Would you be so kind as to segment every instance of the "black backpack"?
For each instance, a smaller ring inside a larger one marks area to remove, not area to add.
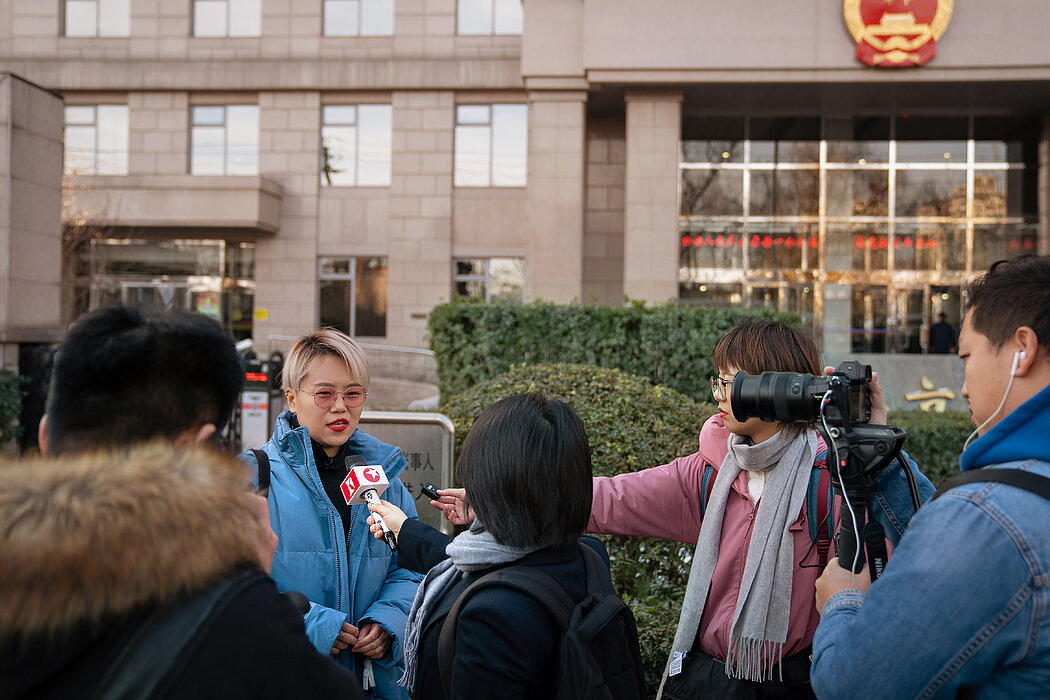
[[[466,588],[459,596],[446,617],[440,635],[438,649],[439,670],[446,698],[450,696],[452,660],[454,655],[456,622],[460,610],[471,595],[480,589],[495,586],[512,588],[532,597],[546,608],[562,630],[556,676],[556,690],[552,700],[640,700],[646,696],[636,624],[633,614],[613,588],[608,568],[598,552],[582,542],[579,546],[586,568],[586,596],[576,604],[554,578],[531,566],[511,565],[486,574]]]

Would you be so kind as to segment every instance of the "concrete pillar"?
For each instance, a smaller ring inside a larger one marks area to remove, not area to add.
[[[279,232],[273,237],[262,237],[256,242],[254,315],[253,328],[256,353],[264,357],[274,350],[286,351],[287,340],[273,336],[298,336],[313,329],[318,324],[317,241],[320,176],[318,161],[320,95],[316,92],[264,92],[259,94],[259,173],[280,183],[284,187]]]
[[[681,109],[682,95],[680,91],[652,92],[639,91],[626,93],[626,154],[624,264],[624,293],[628,297],[658,304],[677,297],[678,255],[678,231],[679,146],[681,138]]]
[[[582,294],[585,128],[585,92],[565,92],[535,92],[530,94],[530,114],[528,176],[529,215],[531,226],[527,262],[527,296],[563,303],[581,299]]]
[[[592,118],[588,122],[586,168],[586,196],[583,251],[583,302],[618,306],[624,301],[624,201],[625,161],[624,116],[613,116],[604,118]]]
[[[429,313],[434,306],[449,299],[451,290],[452,202],[453,144],[455,106],[452,92],[395,92],[393,96],[393,145],[388,238],[388,292],[387,337],[390,344],[414,347],[425,347],[424,337]]]
[[[60,308],[62,239],[62,142],[64,113],[62,97],[8,73],[0,73],[0,367],[17,369],[19,343],[45,343],[57,341],[61,334]]]

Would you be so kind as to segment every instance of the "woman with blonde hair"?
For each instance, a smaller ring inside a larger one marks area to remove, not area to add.
[[[301,591],[311,602],[305,620],[307,634],[315,648],[356,672],[370,698],[407,698],[407,693],[396,684],[403,672],[401,644],[409,611],[421,576],[398,566],[397,553],[370,536],[367,507],[347,503],[339,488],[352,464],[382,465],[390,484],[383,496],[415,519],[415,502],[399,478],[407,463],[400,449],[363,432],[358,425],[367,394],[370,372],[367,357],[354,340],[335,329],[324,328],[294,341],[281,375],[288,408],[277,418],[273,435],[261,451],[245,452],[245,460],[259,465],[260,483],[269,483],[268,498],[272,525],[279,539],[271,575],[280,589]]]

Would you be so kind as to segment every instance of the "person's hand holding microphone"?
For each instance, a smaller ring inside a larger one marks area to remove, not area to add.
[[[370,515],[367,520],[376,539],[384,540],[385,534],[381,523],[385,522],[388,529],[396,539],[404,522],[407,518],[406,514],[396,506],[380,498],[378,501],[368,502],[367,507],[375,515]],[[382,521],[377,521],[375,514],[380,517]]]

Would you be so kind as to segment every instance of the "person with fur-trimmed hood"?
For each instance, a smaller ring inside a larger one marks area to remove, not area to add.
[[[298,613],[263,570],[274,551],[259,522],[266,517],[239,461],[206,449],[181,450],[160,442],[124,453],[97,452],[77,457],[16,463],[0,467],[0,547],[5,561],[0,569],[0,698],[105,697],[123,687],[132,697],[171,698],[223,697],[228,698],[357,697],[354,677],[311,648]],[[225,590],[195,628],[191,624],[199,591]],[[180,635],[190,630],[190,638],[180,647]]]
[[[362,698],[355,677],[312,649],[299,611],[268,576],[277,542],[269,523],[266,499],[249,490],[249,474],[231,457],[196,448],[221,432],[239,397],[244,375],[232,340],[216,321],[191,312],[112,307],[91,313],[78,320],[56,355],[46,413],[40,424],[40,450],[55,459],[0,467],[0,698],[140,698],[212,697],[235,698]]]

